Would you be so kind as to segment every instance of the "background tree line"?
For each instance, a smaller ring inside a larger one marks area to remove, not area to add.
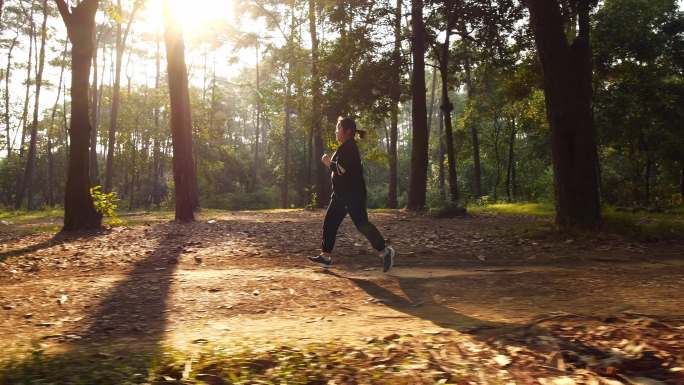
[[[186,40],[193,170],[196,174],[192,207],[235,209],[325,206],[329,192],[329,179],[319,160],[322,153],[334,150],[334,123],[339,115],[352,115],[370,135],[361,142],[371,207],[441,207],[488,201],[555,201],[561,223],[591,227],[600,221],[599,204],[664,208],[681,203],[684,186],[684,83],[684,20],[676,0],[607,0],[598,5],[586,0],[531,1],[500,0],[402,1],[255,0],[234,2],[233,21],[213,23]],[[94,29],[87,116],[89,121],[88,182],[119,194],[123,209],[173,207],[177,190],[173,171],[172,115],[164,29],[144,20],[150,9],[147,1],[100,0]],[[0,111],[0,201],[5,207],[35,209],[64,204],[71,142],[69,126],[74,121],[68,83],[76,69],[69,59],[74,52],[53,0],[6,0],[0,3],[1,36]]]

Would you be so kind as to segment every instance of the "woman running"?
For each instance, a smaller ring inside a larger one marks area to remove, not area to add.
[[[370,242],[374,249],[378,251],[382,260],[383,272],[387,272],[392,268],[394,263],[395,251],[391,246],[387,246],[385,240],[375,226],[368,219],[366,204],[366,198],[367,194],[360,154],[355,139],[357,133],[362,139],[365,135],[365,131],[357,130],[355,121],[348,117],[340,117],[337,122],[336,131],[337,140],[340,145],[332,158],[326,154],[320,160],[331,170],[333,191],[323,225],[323,239],[320,254],[308,259],[327,267],[333,264],[331,254],[334,247],[337,231],[345,216],[349,214],[355,226]]]

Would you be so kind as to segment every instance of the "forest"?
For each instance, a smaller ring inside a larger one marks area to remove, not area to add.
[[[521,1],[436,1],[408,5],[401,2],[275,1],[238,1],[222,7],[229,16],[197,16],[203,25],[190,25],[185,32],[193,166],[198,207],[230,210],[326,206],[330,181],[318,160],[323,153],[334,150],[334,128],[337,116],[353,116],[370,135],[361,144],[371,207],[417,209],[499,202],[547,202],[571,208],[574,202],[561,200],[564,188],[573,196],[593,196],[595,213],[600,205],[663,210],[680,205],[684,186],[682,13],[676,1],[610,0],[596,6],[561,2],[554,25],[531,25],[528,8]],[[95,22],[88,95],[89,143],[89,185],[118,196],[120,210],[174,208],[169,80],[160,3],[151,1],[101,1]],[[69,124],[73,119],[71,46],[54,1],[9,1],[2,3],[2,157],[0,161],[0,202],[8,209],[36,210],[64,205],[70,141]],[[593,94],[561,95],[557,98],[584,99],[588,122],[569,122],[580,115],[552,107],[552,78],[576,84],[580,75]],[[537,50],[533,33],[553,30],[578,44],[548,48],[548,53]],[[564,63],[555,63],[553,57],[564,57],[556,50],[577,47],[583,38],[591,49]],[[561,158],[575,155],[588,163],[561,165]],[[592,66],[582,76],[574,59]],[[417,11],[421,12],[421,26],[412,24]],[[560,179],[570,180],[583,186],[573,187]],[[572,137],[580,148],[572,149]]]
[[[249,384],[368,385],[684,385],[684,1],[673,0],[0,0],[0,385]]]

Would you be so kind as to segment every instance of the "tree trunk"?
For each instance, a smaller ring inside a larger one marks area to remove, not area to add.
[[[556,223],[564,228],[573,227],[588,229],[594,229],[600,225],[601,221],[597,168],[598,161],[597,156],[596,134],[592,113],[592,66],[589,34],[590,30],[589,16],[590,6],[588,0],[582,0],[578,6],[579,32],[573,43],[569,45],[564,26],[563,19],[558,1],[540,0],[528,0],[527,4],[530,11],[530,21],[536,40],[538,51],[544,74],[544,86],[548,118],[552,133],[552,146],[556,200]]]
[[[11,73],[12,65],[12,53],[17,43],[19,36],[18,31],[13,39],[8,50],[6,71],[5,72],[5,89],[4,102],[5,104],[4,117],[6,128],[7,156],[8,160],[11,157],[13,144],[11,138],[10,108],[10,86],[9,82]]]
[[[682,160],[681,163],[680,183],[680,194],[682,198],[684,205],[684,160]]]
[[[394,34],[393,67],[393,79],[391,101],[389,147],[389,178],[388,207],[396,209],[398,206],[398,188],[397,149],[398,131],[399,109],[399,103],[401,95],[401,29],[402,7],[402,0],[397,0],[396,3],[394,19]]]
[[[501,163],[500,145],[501,129],[499,113],[497,112],[494,117],[494,153],[495,167],[496,171],[493,194],[494,203],[498,201],[498,188],[500,184],[501,172]]]
[[[38,63],[38,67],[36,75],[36,80],[34,106],[29,145],[29,149],[23,178],[22,178],[16,195],[15,210],[21,207],[25,192],[27,196],[27,210],[33,210],[33,177],[35,165],[37,146],[37,140],[40,106],[40,97],[45,60],[45,55],[47,35],[48,6],[47,0],[43,0],[42,4],[43,10],[43,19],[41,27],[41,43],[39,55],[37,59]]]
[[[256,86],[255,88],[257,109],[256,114],[255,139],[254,150],[254,162],[252,170],[252,186],[254,191],[258,185],[259,152],[260,131],[262,102],[261,100],[260,81],[259,61],[260,57],[259,46],[259,42],[257,38],[255,50],[256,56]]]
[[[88,96],[89,88],[89,75],[94,46],[93,37],[95,25],[95,16],[98,6],[99,0],[84,0],[70,12],[64,0],[55,0],[67,28],[69,38],[72,44],[71,115],[71,124],[69,132],[70,141],[67,178],[65,194],[64,219],[63,231],[73,231],[100,228],[102,216],[95,209],[90,191],[89,168],[89,135],[91,130],[89,116]]]
[[[284,111],[285,115],[284,122],[283,153],[284,173],[281,188],[281,208],[288,208],[289,206],[288,192],[289,188],[289,153],[290,119],[291,78],[291,67],[288,71],[288,78],[286,86],[285,95]]]
[[[513,202],[515,200],[514,187],[514,176],[515,172],[514,153],[514,149],[516,132],[516,128],[515,117],[512,117],[510,123],[510,133],[508,147],[508,163],[506,181],[506,185],[507,197],[509,202]]]
[[[98,103],[99,98],[98,93],[98,49],[99,37],[95,43],[95,47],[93,57],[93,74],[91,108],[91,126],[92,126],[90,138],[90,176],[92,185],[99,185],[99,181],[97,161],[97,143],[99,106]]]
[[[446,197],[445,164],[444,166],[446,150],[445,148],[444,129],[444,115],[442,110],[440,108],[439,115],[439,126],[438,133],[439,141],[438,164],[438,184],[440,197],[442,201],[446,201]]]
[[[30,29],[29,42],[27,70],[24,103],[21,121],[21,130],[19,152],[19,158],[23,160],[25,148],[25,139],[27,131],[28,117],[31,80],[31,72],[33,64],[33,48],[35,40],[35,26],[33,20],[34,13],[33,8],[33,3],[30,3],[31,8],[30,15]],[[17,191],[22,183],[21,179],[22,175],[18,172],[17,177]],[[23,9],[23,3],[21,3]]]
[[[482,194],[481,187],[481,162],[479,138],[478,128],[472,121],[470,124],[471,138],[473,150],[473,194],[475,198],[479,198]],[[471,60],[467,42],[466,43],[466,49],[464,62],[465,72],[466,90],[469,103],[473,101],[474,95],[474,88],[472,76]],[[463,32],[465,35],[465,27],[463,27],[464,31]]]
[[[450,201],[453,205],[458,205],[459,196],[458,183],[456,169],[456,159],[453,139],[453,135],[451,113],[453,109],[453,105],[450,101],[448,90],[448,62],[451,25],[448,25],[444,43],[442,50],[440,64],[440,69],[442,88],[442,99],[441,108],[444,121],[445,145],[447,154]]]
[[[64,50],[62,56],[62,63],[60,71],[60,75],[57,89],[58,91],[56,99],[52,109],[50,123],[47,134],[47,147],[48,169],[47,171],[48,207],[55,207],[54,186],[54,161],[52,153],[52,137],[55,124],[57,108],[60,100],[66,61],[66,57],[68,50],[68,43],[65,42]]]
[[[105,174],[105,184],[104,189],[106,193],[111,192],[112,188],[113,172],[113,161],[117,126],[118,114],[120,107],[120,99],[121,77],[123,58],[126,47],[126,42],[140,2],[135,2],[128,22],[126,26],[125,32],[123,32],[121,21],[117,22],[116,31],[116,59],[114,79],[114,86],[112,92],[112,102],[110,118],[110,125],[108,135],[108,147]],[[117,1],[117,9],[120,16],[123,13],[121,0]]]
[[[160,110],[158,106],[159,101],[155,98],[154,100],[155,106],[153,111],[154,117],[155,132],[153,142],[153,172],[152,203],[158,208],[161,202],[160,179],[161,159],[160,136]],[[155,90],[159,91],[161,74],[161,51],[160,46],[161,34],[158,32],[156,36],[156,47],[155,64],[156,68],[155,83]]]
[[[284,107],[285,118],[284,119],[284,136],[283,151],[284,173],[281,194],[281,204],[283,208],[289,208],[289,179],[290,159],[289,150],[291,115],[291,91],[293,83],[294,52],[293,51],[295,28],[294,2],[291,2],[290,7],[291,16],[289,37],[288,38],[288,69],[285,94]]]
[[[167,58],[169,90],[171,110],[171,128],[173,151],[173,168],[175,187],[175,216],[176,220],[185,222],[194,221],[194,210],[197,199],[196,177],[193,159],[192,126],[187,70],[185,60],[183,36],[178,21],[173,19],[169,7],[168,0],[164,0],[165,40]]]
[[[426,199],[428,156],[428,137],[424,59],[425,51],[425,28],[423,18],[423,0],[411,0],[411,12],[413,60],[412,85],[412,121],[413,131],[411,157],[410,181],[407,207],[411,210],[421,210],[425,208]]]
[[[316,12],[317,4],[315,0],[309,0],[309,22],[310,34],[312,45],[312,65],[311,69],[312,81],[312,118],[313,142],[313,155],[312,163],[315,164],[315,177],[316,193],[317,197],[316,201],[318,207],[324,207],[328,204],[331,187],[330,181],[326,167],[319,161],[325,150],[325,146],[323,138],[322,117],[321,109],[322,99],[322,88],[318,65],[319,63],[319,41],[317,33],[317,25]]]
[[[436,92],[435,91],[436,87],[437,71],[436,67],[433,67],[432,78],[431,92],[430,101],[430,105],[429,110],[427,116],[427,122],[428,142],[429,146],[429,139],[432,128],[433,117],[434,113],[435,99]]]

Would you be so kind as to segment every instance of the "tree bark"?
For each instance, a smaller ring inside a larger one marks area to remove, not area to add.
[[[171,128],[173,152],[173,170],[175,186],[175,219],[184,222],[194,221],[194,210],[197,199],[196,178],[193,157],[192,121],[189,94],[187,69],[185,61],[184,44],[182,33],[178,21],[173,19],[169,7],[168,0],[164,0],[165,39],[171,112]]]
[[[530,13],[530,21],[535,37],[540,60],[542,65],[548,118],[551,130],[556,202],[556,223],[564,228],[596,229],[601,223],[599,188],[598,190],[596,130],[593,123],[592,108],[592,70],[589,15],[590,5],[588,0],[581,0],[578,5],[579,33],[570,45],[564,29],[564,21],[558,1],[540,0],[526,0]]]
[[[449,10],[448,21],[446,31],[444,44],[442,45],[441,60],[439,61],[440,67],[442,94],[441,110],[444,121],[444,132],[445,136],[444,140],[446,149],[448,166],[449,192],[450,202],[454,205],[458,205],[459,196],[458,183],[456,169],[456,159],[453,138],[453,133],[451,115],[453,109],[453,105],[450,100],[448,92],[448,69],[449,49],[451,32],[455,15],[454,10]]]
[[[105,183],[104,190],[108,193],[112,191],[113,175],[113,164],[114,150],[116,142],[116,135],[118,119],[118,114],[120,107],[120,99],[121,77],[123,58],[126,47],[126,41],[139,6],[140,2],[136,1],[134,5],[124,33],[121,22],[117,22],[116,33],[116,57],[114,87],[112,91],[112,102],[110,118],[110,125],[108,135],[108,147],[105,174]],[[121,0],[118,0],[117,7],[119,14],[123,13]]]
[[[684,160],[682,160],[681,163],[680,183],[680,194],[682,198],[684,205]]]
[[[399,109],[399,103],[401,95],[401,29],[402,7],[402,0],[397,0],[396,3],[394,19],[394,39],[393,62],[393,79],[391,100],[390,123],[389,148],[389,178],[388,207],[395,209],[398,207],[398,186],[397,149],[398,131]]]
[[[322,117],[321,107],[322,101],[322,88],[319,70],[319,41],[317,33],[317,23],[316,14],[317,2],[314,0],[309,0],[309,24],[312,47],[311,53],[312,57],[312,65],[311,69],[312,81],[312,123],[313,137],[313,155],[312,163],[315,164],[315,180],[317,200],[316,201],[319,208],[325,207],[328,203],[330,194],[331,187],[327,169],[319,160],[322,156],[325,150],[325,146],[323,138]]]
[[[515,144],[516,128],[515,117],[512,117],[510,123],[510,133],[508,147],[508,163],[506,181],[506,185],[507,197],[509,202],[513,202],[515,199],[515,179],[515,167],[514,148]]]
[[[33,47],[35,39],[35,26],[33,21],[34,11],[33,3],[30,3],[31,9],[29,14],[30,20],[30,29],[29,42],[27,70],[25,92],[24,103],[21,121],[21,131],[19,151],[19,156],[22,160],[24,156],[25,139],[27,130],[31,80],[31,72],[33,64]],[[22,183],[21,179],[22,175],[18,172],[17,177],[17,191]],[[23,3],[20,2],[20,4],[23,10]]]
[[[7,59],[7,63],[5,75],[5,87],[4,104],[5,102],[4,118],[6,127],[7,155],[8,160],[11,157],[13,144],[11,138],[10,108],[10,89],[9,82],[11,73],[12,65],[12,53],[17,43],[19,36],[18,31],[10,44],[8,52]]]
[[[48,206],[53,208],[55,204],[54,189],[54,161],[52,153],[52,134],[55,124],[57,109],[61,95],[64,74],[66,66],[66,57],[68,50],[68,43],[65,41],[64,50],[62,56],[62,62],[60,70],[60,75],[57,89],[58,91],[56,99],[52,109],[50,123],[47,134],[47,150],[48,166],[47,175],[48,179],[47,184],[48,194]]]
[[[97,160],[97,143],[99,106],[98,103],[99,99],[98,92],[98,54],[99,36],[95,43],[95,47],[93,55],[93,71],[91,109],[91,124],[92,128],[90,138],[90,176],[92,185],[99,185],[99,180]]]
[[[482,195],[481,186],[481,162],[479,138],[479,134],[477,126],[471,122],[470,124],[471,138],[473,150],[473,194],[477,199]],[[468,101],[472,102],[474,95],[474,87],[472,77],[472,65],[468,46],[467,39],[463,39],[466,45],[466,49],[464,61],[466,89],[467,93]],[[463,36],[467,36],[467,31],[465,31],[466,26],[462,26],[463,31],[462,32]]]
[[[161,174],[161,166],[160,129],[160,110],[158,105],[159,101],[156,97],[154,100],[155,106],[153,111],[155,130],[153,148],[153,170],[152,203],[158,208],[161,202],[160,180]],[[161,34],[157,31],[156,40],[156,44],[155,67],[156,71],[155,78],[155,89],[158,93],[161,83],[161,40]]]
[[[255,139],[254,150],[254,158],[252,170],[252,179],[251,186],[254,191],[258,185],[259,152],[261,114],[262,104],[260,86],[260,70],[259,66],[260,52],[259,42],[257,37],[255,50],[256,58],[256,78],[255,93],[257,110],[256,113]]]
[[[40,106],[40,97],[45,60],[45,55],[47,35],[48,5],[47,0],[43,0],[42,4],[43,10],[43,19],[41,27],[41,43],[39,55],[37,59],[38,63],[38,68],[36,74],[36,79],[35,94],[33,116],[30,135],[29,148],[23,177],[20,182],[18,190],[16,194],[15,209],[19,209],[23,203],[24,193],[27,195],[27,210],[33,210],[33,177],[35,165],[37,146],[37,140]]]
[[[70,140],[67,179],[65,192],[64,219],[63,231],[72,231],[101,228],[101,215],[95,209],[90,191],[89,168],[89,136],[91,128],[89,117],[89,73],[94,49],[93,34],[95,26],[95,15],[100,0],[84,0],[70,11],[64,0],[55,0],[68,31],[68,35],[72,45],[71,116],[71,125],[69,131]]]
[[[444,166],[446,152],[444,134],[445,136],[444,123],[444,115],[442,110],[440,108],[439,115],[439,122],[438,135],[439,139],[438,166],[438,185],[440,197],[442,201],[446,201],[446,179],[445,164]]]
[[[413,131],[411,157],[410,181],[407,207],[411,210],[421,210],[425,208],[426,199],[428,156],[428,137],[424,57],[426,32],[423,17],[423,0],[411,0],[413,68],[412,77],[412,119]]]

